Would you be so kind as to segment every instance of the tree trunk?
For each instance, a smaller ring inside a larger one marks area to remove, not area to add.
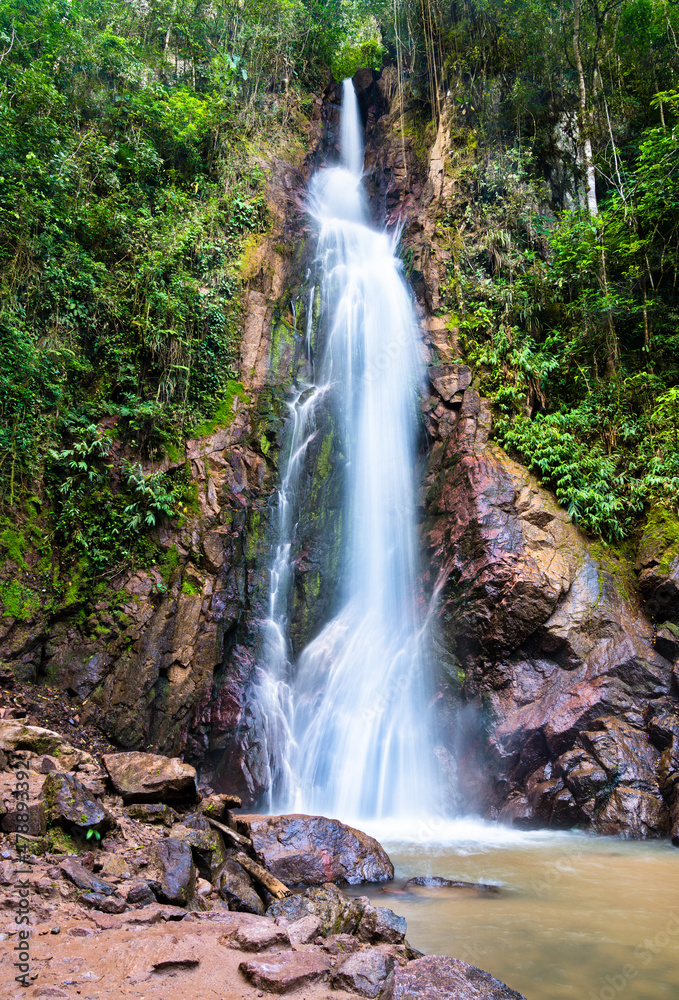
[[[574,0],[573,46],[579,85],[580,103],[580,135],[585,173],[587,197],[587,206],[590,216],[598,216],[598,206],[596,194],[595,177],[592,148],[587,110],[587,96],[585,79],[580,50],[580,0]]]

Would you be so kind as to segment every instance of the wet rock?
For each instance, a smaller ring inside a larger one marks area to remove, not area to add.
[[[229,810],[234,809],[240,809],[242,806],[242,801],[240,797],[235,795],[221,794],[212,794],[202,800],[200,807],[202,813],[218,821],[224,821]]]
[[[646,725],[652,744],[661,752],[668,748],[672,742],[673,737],[679,737],[679,705],[669,699],[660,699],[649,704],[645,716]]]
[[[125,900],[116,895],[107,895],[92,892],[86,893],[80,897],[80,901],[84,904],[105,913],[114,914],[118,914],[124,912],[127,908],[127,904]]]
[[[179,840],[170,837],[161,841],[155,848],[155,858],[161,873],[159,897],[162,901],[181,906],[187,906],[194,895],[196,879],[196,870],[193,862],[191,849],[189,845]]]
[[[487,973],[460,960],[439,956],[426,956],[409,963],[406,967],[395,967],[393,983],[385,994],[385,1000],[525,1000],[525,998]]]
[[[356,884],[364,881],[379,882],[393,879],[393,867],[386,853],[375,839],[336,820],[294,814],[282,816],[243,816],[238,818],[239,828],[252,839],[254,851],[259,862],[287,885],[322,885],[326,883],[346,882]]]
[[[392,956],[386,955],[377,949],[367,949],[355,953],[345,960],[332,975],[332,983],[335,988],[346,990],[364,997],[373,998],[379,997],[388,976],[394,966],[394,960]]]
[[[256,891],[249,876],[235,859],[227,857],[219,879],[218,887],[220,896],[228,903],[229,909],[259,915],[263,915],[265,911],[264,903]]]
[[[146,906],[155,903],[156,899],[154,894],[149,886],[146,882],[141,881],[134,883],[129,887],[126,898],[129,904]]]
[[[243,951],[259,952],[275,946],[291,946],[286,930],[270,919],[264,918],[239,926],[235,935],[235,939]]]
[[[43,790],[49,820],[69,828],[73,827],[91,829],[104,833],[114,825],[114,820],[104,807],[75,776],[67,773],[51,772],[46,777]]]
[[[328,974],[330,967],[329,957],[316,952],[304,952],[296,951],[272,956],[267,958],[253,959],[240,963],[239,969],[246,979],[259,989],[278,994],[292,992],[324,978]]]
[[[385,907],[374,907],[366,904],[357,931],[357,935],[359,939],[373,944],[384,943],[400,944],[404,941],[407,930],[406,920]]]
[[[104,755],[103,760],[116,792],[121,795],[126,803],[139,802],[148,803],[182,801],[195,801],[197,795],[196,772],[192,766],[184,763],[177,758],[170,758],[159,755],[135,752],[127,752]]]
[[[273,903],[267,908],[267,914],[281,924],[290,924],[310,914],[319,918],[321,924],[319,933],[324,937],[337,934],[354,933],[369,902],[365,896],[350,900],[344,897],[340,890],[332,883],[319,888],[310,888],[301,893]]]
[[[646,605],[650,613],[663,621],[679,623],[679,523],[671,511],[661,508],[655,508],[650,511],[640,539],[636,564],[636,568],[639,574],[639,587],[646,600]]]
[[[669,815],[666,807],[655,795],[634,788],[618,787],[612,793],[603,811],[598,815],[596,823],[597,829],[601,834],[613,834],[640,839],[665,836],[669,832],[670,824]]]
[[[438,876],[419,876],[409,879],[405,884],[405,888],[415,887],[436,888],[465,889],[474,890],[478,892],[493,894],[497,894],[501,891],[497,885],[452,880]]]
[[[61,871],[67,879],[73,883],[76,887],[89,893],[105,896],[113,895],[116,891],[116,887],[95,875],[81,864],[70,858],[68,858],[59,865]]]
[[[609,781],[607,772],[583,748],[576,748],[560,756],[555,763],[555,772],[561,775],[577,800],[583,802],[597,797]]]
[[[136,820],[143,823],[163,825],[170,828],[176,820],[177,814],[173,808],[164,803],[139,803],[130,805],[126,810],[126,814],[132,819]]]

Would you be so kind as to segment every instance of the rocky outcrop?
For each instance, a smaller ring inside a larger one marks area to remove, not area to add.
[[[380,882],[393,879],[394,869],[385,851],[377,841],[367,835],[336,820],[294,814],[281,816],[239,816],[239,828],[251,838],[256,857],[263,865],[286,884],[320,885],[341,882],[356,884],[363,882]]]
[[[490,418],[485,402],[469,386],[458,403],[437,393],[426,406],[433,443],[426,481],[426,517],[422,536],[430,569],[426,585],[439,604],[440,639],[452,656],[450,672],[463,700],[477,710],[465,723],[467,741],[459,773],[464,795],[488,814],[524,826],[593,827],[599,831],[637,837],[665,835],[669,828],[668,802],[658,772],[662,742],[678,720],[671,663],[654,646],[654,628],[635,592],[633,570],[621,555],[590,544],[546,490],[489,440]],[[659,649],[670,650],[670,638]]]

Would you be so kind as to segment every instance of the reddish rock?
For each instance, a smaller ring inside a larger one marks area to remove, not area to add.
[[[324,978],[330,970],[330,962],[329,957],[318,952],[303,952],[297,951],[241,962],[239,969],[246,979],[259,989],[278,994],[289,993]]]
[[[380,882],[393,879],[394,873],[393,866],[381,845],[373,838],[336,820],[318,817],[293,814],[280,816],[247,815],[238,818],[239,828],[252,839],[255,853],[260,863],[286,884],[322,885],[326,883],[346,882],[353,885],[362,882]]]
[[[485,972],[460,960],[439,956],[426,956],[411,962],[406,967],[395,967],[392,987],[384,994],[385,1000],[526,1000],[523,996]]]
[[[651,734],[646,721],[655,702],[676,707],[671,665],[654,646],[653,626],[634,594],[634,571],[621,557],[592,555],[588,542],[548,492],[487,438],[491,422],[486,404],[472,388],[465,390],[457,424],[433,444],[427,479],[427,516],[423,535],[430,567],[425,577],[430,591],[438,593],[444,644],[454,658],[450,671],[455,679],[460,666],[465,674],[462,698],[486,711],[466,713],[464,727],[455,723],[459,710],[444,686],[439,709],[443,714],[442,728],[463,733],[458,773],[462,796],[487,814],[521,826],[597,826],[601,814],[606,831],[627,829],[635,836],[661,836],[668,823],[667,809],[657,780],[657,749],[648,737],[667,743],[672,727],[667,709]],[[612,792],[617,786],[645,793],[655,804],[643,796],[643,822],[625,811],[635,797],[621,794],[605,812]]]

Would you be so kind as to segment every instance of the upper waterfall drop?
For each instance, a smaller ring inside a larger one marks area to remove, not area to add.
[[[343,541],[341,610],[303,650],[287,684],[281,674],[266,712],[273,719],[286,713],[289,736],[282,750],[287,778],[273,798],[276,807],[356,819],[418,815],[435,807],[432,736],[427,706],[432,694],[424,617],[418,596],[415,515],[415,479],[418,388],[422,381],[421,345],[410,296],[390,235],[369,226],[362,187],[363,143],[358,101],[351,79],[343,84],[341,166],[318,170],[310,185],[309,210],[319,229],[315,273],[321,307],[316,330],[316,386],[307,388],[308,398],[329,407],[337,434],[332,446],[344,465]],[[313,403],[301,423],[297,414],[281,499],[289,503],[290,470],[299,466],[301,446],[314,432]],[[280,581],[290,570],[280,570],[281,554],[288,558],[292,536],[280,537],[272,583],[278,588],[271,608],[276,634],[285,626],[284,615],[275,620],[274,605],[280,601]],[[292,533],[295,520],[287,512],[285,522]]]

